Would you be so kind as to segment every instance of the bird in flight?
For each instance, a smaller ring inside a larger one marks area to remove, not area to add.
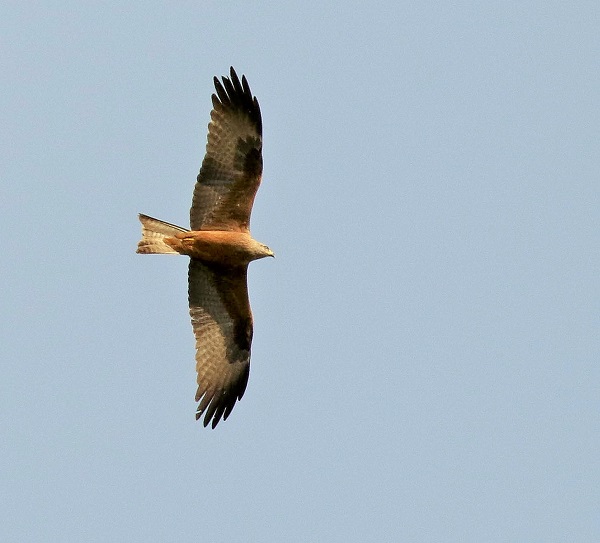
[[[137,254],[182,254],[190,257],[188,279],[189,310],[196,341],[197,407],[196,420],[204,415],[203,424],[215,426],[229,416],[236,402],[242,398],[248,381],[253,324],[247,288],[247,268],[251,261],[274,255],[270,248],[251,237],[249,227],[252,205],[262,177],[262,120],[258,101],[252,94],[245,76],[240,80],[232,66],[229,77],[214,78],[216,93],[212,95],[211,121],[208,126],[206,153],[195,185],[190,213],[190,230],[141,214],[142,238],[138,245]]]

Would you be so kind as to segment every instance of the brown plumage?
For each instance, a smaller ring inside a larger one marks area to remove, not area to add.
[[[237,400],[242,399],[248,380],[253,324],[247,289],[247,268],[250,261],[273,255],[271,250],[251,237],[249,227],[252,207],[262,176],[262,122],[258,101],[252,95],[245,77],[240,80],[232,67],[229,78],[214,79],[216,94],[212,95],[213,108],[209,125],[206,152],[195,186],[190,214],[191,231],[144,215],[139,216],[142,226],[142,239],[138,245],[137,253],[183,254],[190,257],[189,274],[189,307],[196,343],[197,394],[196,400],[199,404],[196,415],[197,420],[204,414],[203,425],[207,426],[211,420],[213,429],[222,418],[227,419]]]

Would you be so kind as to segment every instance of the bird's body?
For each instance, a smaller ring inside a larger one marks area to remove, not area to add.
[[[165,238],[165,243],[172,247],[177,252],[200,260],[206,263],[212,263],[225,266],[233,266],[246,265],[253,260],[268,256],[272,256],[272,252],[262,244],[253,239],[249,233],[216,231],[191,231],[184,233],[179,233],[174,238]]]
[[[136,252],[144,254],[179,254],[190,256],[188,293],[191,319],[196,339],[196,363],[198,387],[195,400],[199,402],[196,418],[204,414],[204,426],[212,421],[213,429],[222,418],[226,419],[245,390],[248,378],[253,325],[247,290],[247,268],[250,261],[274,255],[271,250],[251,237],[249,227],[251,208],[262,176],[262,123],[258,101],[252,95],[245,77],[241,81],[231,67],[230,78],[214,79],[217,94],[212,97],[213,103],[206,152],[195,188],[190,215],[191,231],[145,215],[139,215],[142,226],[142,237]]]

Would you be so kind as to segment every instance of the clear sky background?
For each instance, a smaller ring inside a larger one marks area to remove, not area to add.
[[[4,2],[0,10],[0,207],[1,257],[0,534],[1,541],[456,542],[596,542],[600,540],[600,144],[600,5],[597,1],[407,2],[283,2],[212,1],[146,2]],[[184,257],[136,255],[140,211],[187,227],[193,186],[204,152],[214,76],[227,74],[230,64],[247,77],[263,111],[265,172],[253,212],[253,236],[272,247],[278,257],[251,264],[249,282],[255,325],[251,375],[245,397],[214,432],[195,421],[194,343],[187,307],[187,261]]]

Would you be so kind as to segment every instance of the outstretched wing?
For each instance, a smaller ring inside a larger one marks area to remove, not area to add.
[[[212,418],[212,429],[222,419],[227,419],[237,400],[241,399],[246,388],[249,374],[250,351],[253,329],[247,286],[247,266],[235,268],[225,268],[209,266],[192,258],[189,267],[189,302],[191,319],[196,341],[196,363],[198,387],[195,400],[200,402],[196,416],[197,420],[205,413],[203,423],[206,427]]]
[[[217,93],[212,95],[213,108],[209,125],[206,152],[195,186],[190,214],[191,230],[209,230],[248,231],[252,206],[261,180],[262,170],[262,125],[260,109],[257,99],[253,97],[245,76],[240,80],[232,67],[230,73],[231,79],[223,76],[222,83],[215,77],[214,82]]]

